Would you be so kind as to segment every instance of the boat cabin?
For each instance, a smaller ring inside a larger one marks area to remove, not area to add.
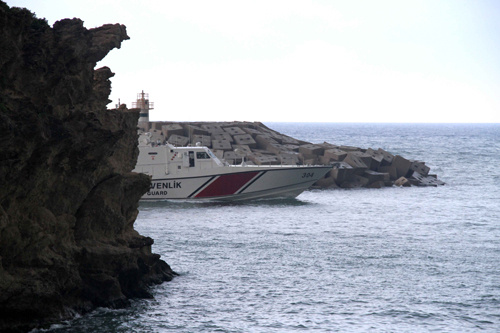
[[[187,147],[176,147],[168,143],[164,145],[155,146],[149,145],[139,145],[139,155],[137,165],[133,172],[138,172],[148,174],[154,178],[163,177],[167,175],[187,176],[203,169],[211,169],[223,166],[224,164],[220,159],[216,157],[212,151],[206,147],[201,146]]]

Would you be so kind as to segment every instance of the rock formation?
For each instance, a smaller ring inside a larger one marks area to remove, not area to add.
[[[275,131],[258,122],[151,122],[142,125],[142,130],[150,131],[152,142],[162,142],[166,141],[179,146],[194,145],[199,142],[203,145],[211,148],[217,156],[232,164],[241,163],[244,158],[247,164],[252,163],[259,165],[286,164],[314,164],[333,165],[332,171],[314,185],[317,188],[330,188],[334,187],[349,188],[363,187],[372,188],[379,188],[389,186],[436,186],[445,184],[430,173],[430,168],[422,161],[409,160],[399,155],[394,155],[380,148],[376,149],[345,146],[328,143],[312,143],[296,139]]]
[[[150,297],[148,285],[171,279],[175,274],[159,255],[151,253],[152,239],[138,234],[133,227],[138,211],[138,200],[149,187],[149,177],[132,172],[138,155],[136,127],[139,115],[137,110],[107,110],[111,72],[109,68],[94,69],[98,61],[128,38],[125,27],[118,24],[87,30],[80,19],[66,19],[56,22],[52,27],[26,9],[12,8],[0,1],[0,277],[0,331],[21,331],[67,318],[77,312],[84,312],[99,306],[122,307],[133,297]]]

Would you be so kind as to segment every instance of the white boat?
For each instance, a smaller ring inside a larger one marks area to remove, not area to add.
[[[216,157],[214,153],[208,148],[203,146],[185,147],[176,147],[170,144],[161,145],[151,144],[147,135],[142,134],[139,140],[139,153],[137,165],[133,171],[150,175],[152,180],[150,189],[140,200],[190,199],[201,200],[229,200],[227,201],[280,197],[295,197],[309,188],[318,180],[324,177],[327,172],[331,170],[332,166],[318,165],[314,166],[276,165],[262,166],[242,164],[238,165],[230,165]]]

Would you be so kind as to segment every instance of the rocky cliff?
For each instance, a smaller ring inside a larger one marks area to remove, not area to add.
[[[152,239],[138,234],[133,226],[138,213],[138,200],[149,187],[149,178],[132,172],[138,153],[136,128],[139,115],[135,110],[107,110],[111,72],[109,68],[94,69],[98,61],[128,38],[125,27],[117,24],[87,30],[80,19],[66,19],[57,22],[51,27],[26,9],[12,8],[0,1],[0,279],[0,331],[22,331],[69,317],[76,312],[85,312],[97,306],[123,307],[131,297],[150,297],[148,285],[171,279],[175,274],[159,256],[151,253]]]

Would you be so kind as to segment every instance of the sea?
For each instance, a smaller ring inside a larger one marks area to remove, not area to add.
[[[135,227],[141,234],[154,238],[153,252],[157,253],[180,275],[172,281],[152,287],[153,299],[133,300],[130,308],[115,310],[100,308],[88,314],[51,327],[49,332],[500,332],[500,124],[388,124],[344,123],[265,123],[268,127],[295,138],[317,143],[327,142],[364,148],[380,148],[409,159],[424,161],[445,185],[437,187],[308,190],[295,198],[229,203],[158,202],[141,204]]]

